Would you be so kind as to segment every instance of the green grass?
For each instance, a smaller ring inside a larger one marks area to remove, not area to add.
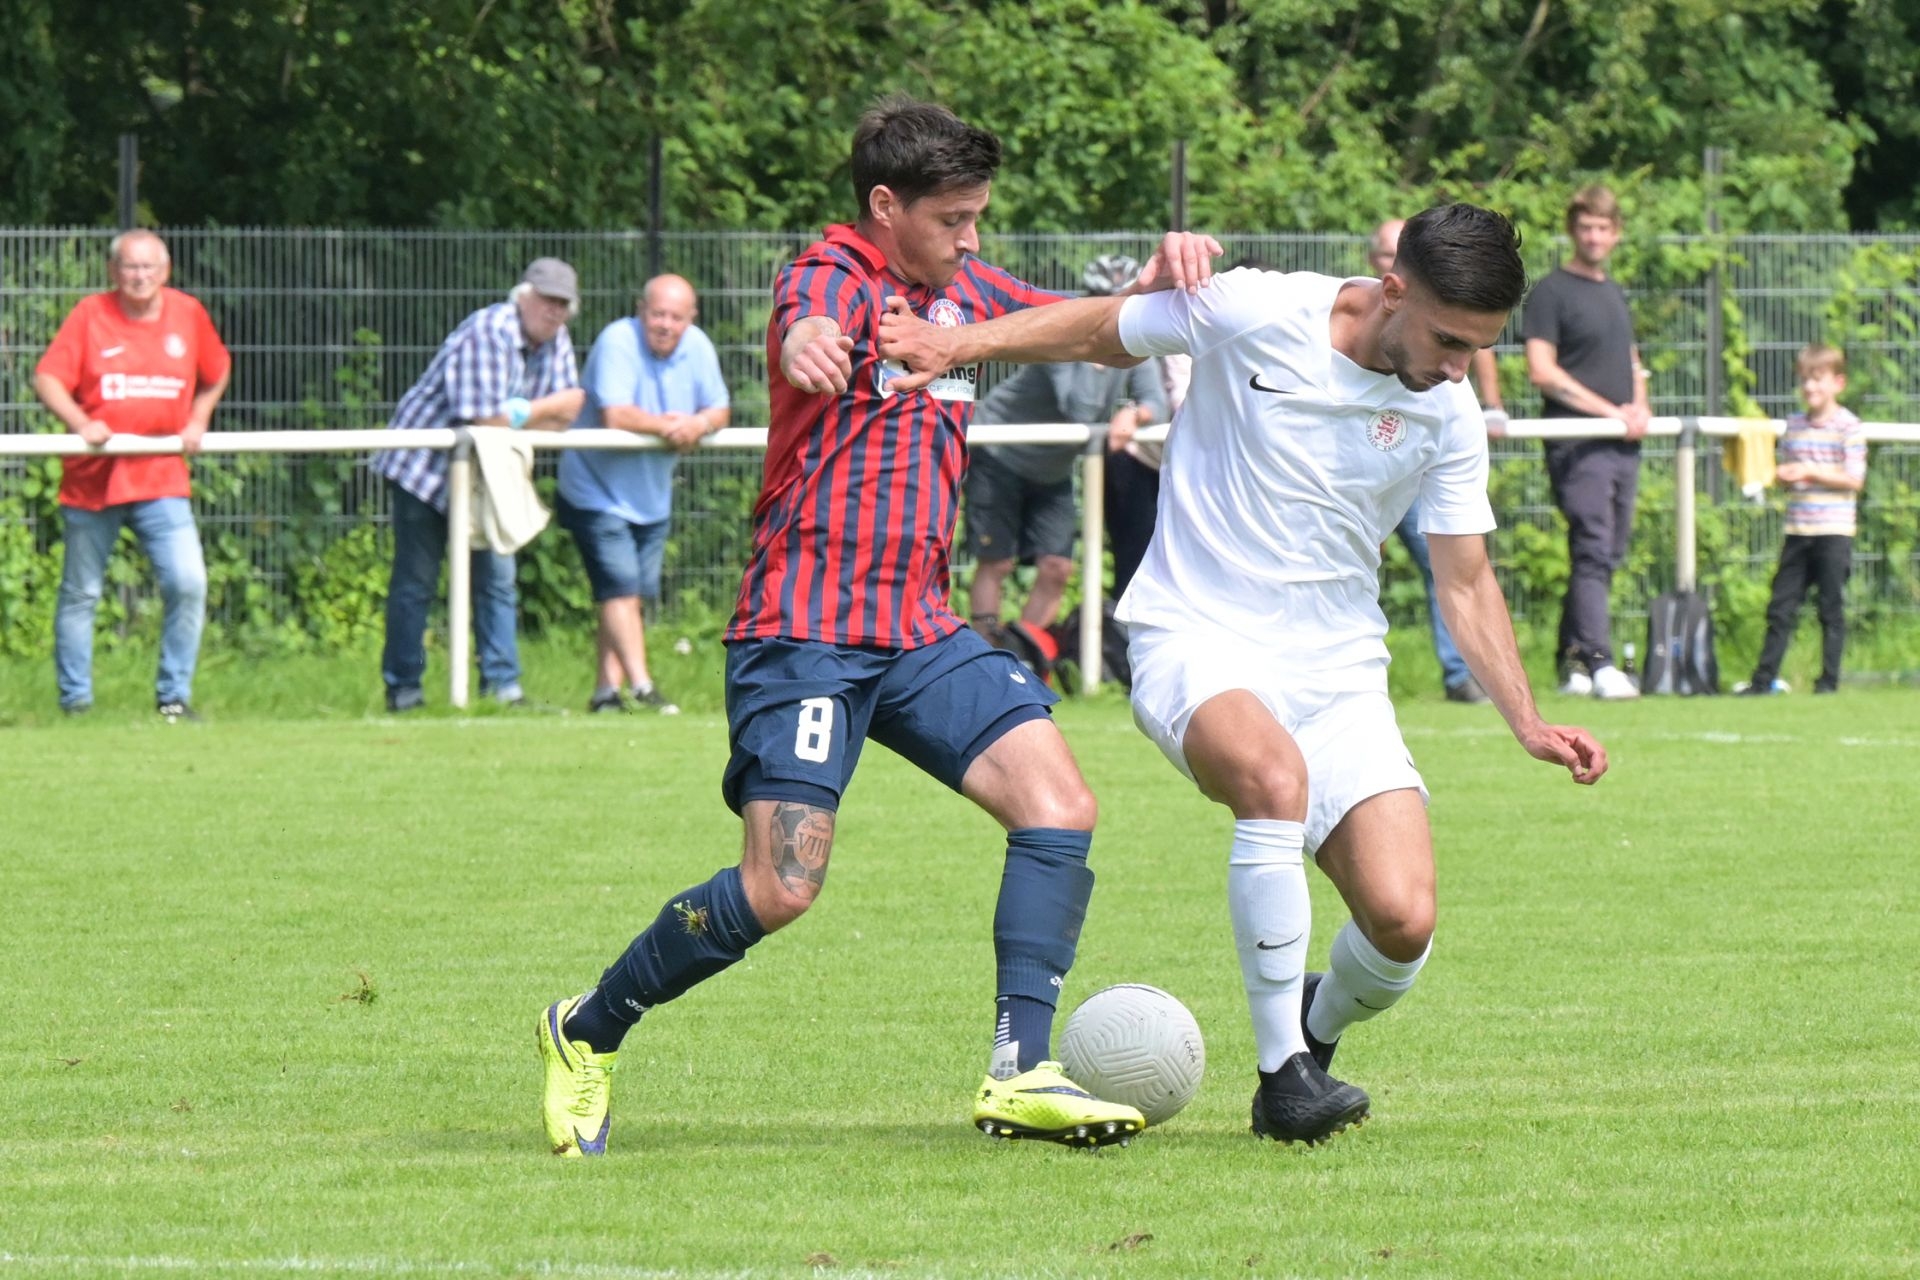
[[[152,724],[139,663],[126,661],[88,720],[48,718],[45,670],[0,667],[0,696],[19,721],[1,733],[0,902],[0,1276],[315,1274],[510,1276],[1874,1276],[1920,1272],[1920,1016],[1916,1016],[1915,723],[1910,690],[1849,690],[1834,698],[1548,704],[1604,736],[1615,774],[1589,791],[1524,758],[1486,709],[1408,701],[1402,723],[1433,792],[1443,911],[1433,964],[1398,1010],[1353,1032],[1338,1064],[1376,1100],[1371,1122],[1315,1152],[1258,1143],[1246,1132],[1252,1048],[1222,900],[1228,823],[1155,754],[1114,697],[1064,708],[1060,717],[1103,803],[1098,888],[1068,998],[1116,981],[1153,981],[1186,999],[1208,1035],[1209,1071],[1194,1105],[1129,1148],[1093,1155],[982,1140],[966,1119],[991,1034],[990,914],[1001,840],[989,820],[876,747],[847,797],[829,888],[813,914],[686,999],[650,1014],[622,1056],[612,1156],[566,1163],[546,1155],[536,1112],[535,1014],[548,1000],[584,988],[666,898],[737,856],[738,828],[717,797],[726,728],[711,706],[674,720],[525,715],[380,717],[367,663],[209,664],[206,726]],[[1316,876],[1316,964],[1342,916]],[[573,655],[533,654],[529,674],[585,683]]]

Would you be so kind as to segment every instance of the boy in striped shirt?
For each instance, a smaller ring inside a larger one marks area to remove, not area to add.
[[[1821,673],[1813,689],[1817,694],[1836,691],[1845,636],[1844,589],[1850,573],[1857,500],[1866,480],[1867,448],[1859,418],[1837,402],[1846,385],[1845,355],[1836,348],[1815,344],[1802,349],[1795,362],[1805,412],[1791,415],[1780,443],[1776,479],[1788,489],[1785,537],[1767,611],[1768,628],[1762,651],[1744,694],[1765,695],[1774,692],[1775,681],[1810,586],[1818,587],[1818,615],[1823,633]]]

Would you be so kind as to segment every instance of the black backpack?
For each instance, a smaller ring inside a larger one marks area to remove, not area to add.
[[[1101,635],[1102,669],[1102,682],[1119,685],[1124,689],[1130,689],[1131,677],[1126,627],[1113,616],[1118,601],[1109,596],[1103,600],[1103,615]],[[1077,606],[1052,628],[1061,653],[1060,664],[1074,666],[1073,678],[1064,685],[1078,691],[1077,661],[1080,641],[1080,608]]]
[[[1711,611],[1705,595],[1695,592],[1671,592],[1658,596],[1649,607],[1646,655],[1641,687],[1644,694],[1706,695],[1720,693],[1719,671],[1715,652]]]

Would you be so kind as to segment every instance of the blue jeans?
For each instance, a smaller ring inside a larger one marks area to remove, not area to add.
[[[425,670],[424,636],[446,556],[448,523],[446,515],[389,480],[395,548],[385,616],[386,632],[382,664],[384,681],[389,691],[420,691]],[[520,677],[516,638],[517,595],[514,557],[495,554],[482,545],[471,552],[472,615],[483,693],[516,686]]]
[[[1417,501],[1398,526],[1396,532],[1421,572],[1425,587],[1435,652],[1442,669],[1444,687],[1451,689],[1466,681],[1472,674],[1450,635],[1438,604],[1427,538],[1418,528],[1419,506]]]
[[[188,702],[204,623],[207,580],[204,559],[189,501],[178,496],[114,505],[95,512],[62,505],[65,523],[65,553],[54,628],[55,665],[61,707],[74,709],[92,704],[91,664],[96,610],[102,592],[108,559],[123,524],[130,525],[155,568],[165,608],[156,689],[157,702]]]

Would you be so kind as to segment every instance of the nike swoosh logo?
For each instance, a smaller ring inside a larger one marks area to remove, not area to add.
[[[577,1147],[583,1155],[604,1155],[610,1130],[610,1115],[602,1123],[595,1137],[589,1139],[576,1127],[569,1127]]]
[[[1270,943],[1263,941],[1256,940],[1256,948],[1262,950],[1281,950],[1298,942],[1306,935],[1297,933],[1293,938],[1277,943]]]
[[[1291,395],[1298,394],[1298,390],[1294,388],[1284,388],[1265,385],[1261,382],[1258,374],[1253,374],[1249,380],[1249,386],[1254,390],[1266,393],[1280,395]]]
[[[1377,1012],[1383,1011],[1390,1006],[1381,1006],[1377,1007],[1368,1004],[1358,996],[1353,996],[1354,1002],[1364,1008]]]
[[[102,358],[111,358],[119,355],[125,350],[124,345],[120,345],[102,350],[101,354]]]

